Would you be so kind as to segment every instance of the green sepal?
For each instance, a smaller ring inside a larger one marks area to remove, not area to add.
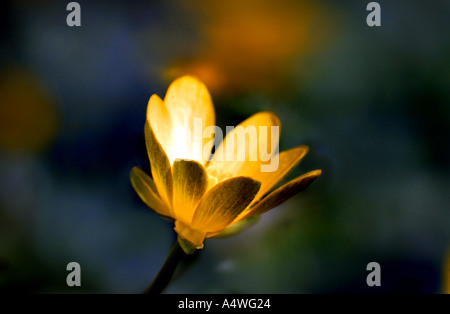
[[[189,241],[185,239],[180,236],[178,236],[177,240],[184,252],[189,255],[193,254],[197,249],[203,249],[204,246],[203,243],[199,245],[195,245]]]
[[[260,216],[252,216],[252,217],[245,219],[244,219],[233,224],[228,227],[223,231],[219,234],[213,237],[219,238],[223,238],[236,235],[237,234],[245,230],[249,227],[256,223],[259,220]]]

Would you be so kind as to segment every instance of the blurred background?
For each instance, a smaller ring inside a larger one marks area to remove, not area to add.
[[[154,92],[163,97],[171,80],[186,73],[197,76],[208,86],[214,101],[218,126],[235,125],[256,112],[269,109],[278,115],[282,123],[280,150],[306,144],[311,150],[290,177],[315,169],[323,169],[323,175],[302,193],[263,216],[257,224],[233,238],[206,240],[205,249],[184,261],[167,293],[441,293],[450,268],[444,261],[450,246],[450,142],[450,44],[449,29],[450,3],[444,0],[424,1],[380,1],[382,27],[367,27],[367,1],[219,1],[78,1],[81,7],[81,27],[69,27],[66,23],[68,1],[9,0],[0,3],[0,291],[5,292],[48,293],[141,293],[150,283],[163,263],[175,236],[171,223],[161,219],[142,203],[130,185],[129,172],[134,165],[149,171],[143,133],[147,101]],[[81,265],[81,287],[66,287],[66,264],[75,261]],[[381,266],[381,287],[367,287],[367,263],[378,262]]]

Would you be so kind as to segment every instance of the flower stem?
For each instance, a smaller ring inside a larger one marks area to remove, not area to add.
[[[158,294],[162,292],[168,285],[175,271],[177,266],[183,257],[184,253],[177,240],[175,240],[174,244],[173,244],[167,257],[163,265],[155,278],[150,286],[146,289],[145,294]]]

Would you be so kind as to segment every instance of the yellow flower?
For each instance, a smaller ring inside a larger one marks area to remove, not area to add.
[[[236,225],[242,223],[273,208],[299,192],[311,183],[321,174],[321,170],[312,171],[297,178],[268,194],[273,188],[300,160],[308,150],[307,146],[302,146],[278,153],[278,168],[272,172],[261,172],[260,166],[264,163],[259,157],[255,160],[248,158],[233,161],[223,160],[215,155],[210,157],[202,151],[211,152],[213,145],[213,138],[203,137],[201,141],[190,141],[186,135],[200,131],[194,127],[194,121],[201,119],[202,125],[201,134],[215,123],[214,107],[209,93],[204,84],[194,77],[184,76],[174,81],[169,87],[164,100],[155,95],[149,99],[145,129],[145,140],[151,168],[152,178],[137,167],[133,168],[130,175],[132,185],[142,200],[157,213],[174,220],[175,227],[180,245],[186,253],[191,253],[196,249],[201,249],[205,239],[235,229]],[[280,127],[279,119],[271,112],[261,112],[252,116],[239,125],[243,127],[254,126],[258,130],[262,127]],[[259,136],[261,132],[257,131],[257,144],[245,146],[246,156],[250,156],[262,145],[273,146],[272,135]],[[216,151],[226,148],[227,139],[233,138],[238,127],[229,132]]]

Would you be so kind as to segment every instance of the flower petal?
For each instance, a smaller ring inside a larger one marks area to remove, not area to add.
[[[147,121],[149,122],[156,137],[165,151],[166,151],[172,147],[172,127],[171,118],[169,113],[164,103],[158,95],[154,94],[151,97],[148,103],[147,110]]]
[[[214,137],[207,138],[203,138],[203,131],[209,126],[214,126],[215,122],[215,117],[214,108],[211,97],[205,85],[196,78],[189,76],[183,76],[172,83],[169,87],[164,100],[165,106],[170,114],[172,126],[172,144],[170,149],[166,151],[172,164],[176,158],[196,160],[204,166],[209,159]],[[203,155],[203,151],[209,153]],[[198,122],[202,123],[199,126]]]
[[[208,184],[207,176],[203,166],[195,161],[178,159],[174,161],[173,168],[173,185],[174,189],[173,194],[173,206],[176,219],[182,221],[188,225],[191,221],[198,203],[206,191]]]
[[[257,193],[260,187],[259,182],[247,177],[236,177],[224,181],[216,185],[209,191],[205,195],[200,202],[194,214],[191,224],[191,228],[195,230],[199,230],[205,233],[214,233],[224,229],[249,205]]]
[[[171,209],[171,217],[174,217],[172,206],[173,183],[172,178],[172,174],[170,164],[166,154],[156,137],[148,121],[147,122],[144,129],[147,152],[149,157],[151,170],[153,179],[155,183],[157,190],[163,202],[165,202],[166,206]]]
[[[250,117],[229,132],[223,141],[216,150],[211,160],[207,166],[208,175],[216,179],[216,184],[231,177],[240,176],[249,176],[253,177],[254,174],[261,172],[261,165],[268,162],[261,159],[260,150],[274,154],[266,156],[269,157],[279,152],[277,150],[278,146],[280,121],[272,112],[260,112]],[[272,127],[276,127],[277,134],[272,134]]]
[[[144,203],[160,215],[172,218],[171,215],[170,210],[161,200],[156,189],[156,186],[152,179],[143,171],[137,167],[133,167],[130,173],[130,177],[131,183],[136,192]]]
[[[236,222],[240,220],[249,218],[256,215],[260,215],[273,208],[277,206],[306,188],[309,185],[321,174],[321,170],[314,170],[299,177],[287,183],[271,193],[263,199],[252,208],[246,213],[240,217],[236,218]]]
[[[256,173],[248,174],[253,178],[261,182],[261,188],[253,201],[253,203],[258,201],[268,192],[279,182],[299,163],[301,159],[305,156],[309,149],[307,146],[301,146],[285,151],[281,152],[278,156],[279,160],[279,164],[277,170],[270,172],[266,172],[256,171]]]

